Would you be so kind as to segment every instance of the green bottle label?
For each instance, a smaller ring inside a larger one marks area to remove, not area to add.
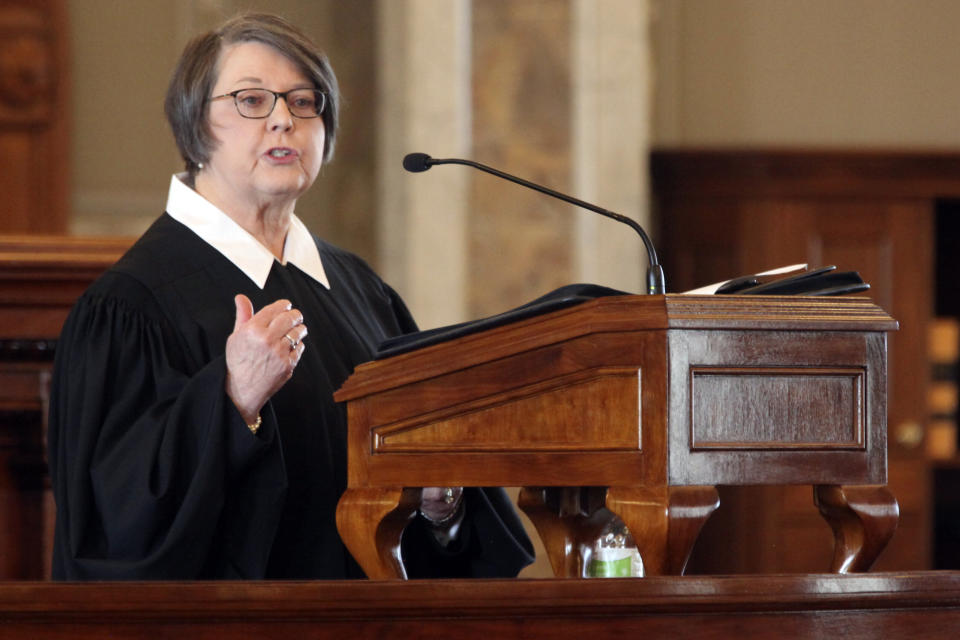
[[[590,576],[599,578],[608,577],[631,577],[631,558],[629,554],[624,557],[605,559],[594,559],[590,567]]]

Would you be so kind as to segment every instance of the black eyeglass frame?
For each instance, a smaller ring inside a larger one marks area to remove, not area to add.
[[[292,116],[302,119],[313,119],[321,116],[326,106],[326,94],[322,91],[318,89],[300,88],[292,89],[285,92],[276,92],[265,88],[257,87],[248,87],[220,95],[209,98],[209,102],[216,100],[233,97],[235,107],[240,116],[249,119],[264,119],[270,116],[275,108],[278,100],[282,97],[287,106],[288,110]],[[274,100],[268,112],[262,116],[250,116],[243,113],[237,99],[238,95],[248,91],[263,91],[274,95]],[[315,94],[320,96],[320,105],[315,115],[309,116],[303,116],[295,114],[287,101],[287,96],[298,91],[311,91]]]

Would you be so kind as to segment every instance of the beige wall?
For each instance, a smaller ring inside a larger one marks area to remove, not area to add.
[[[82,234],[137,233],[163,209],[162,196],[172,170],[177,168],[178,158],[163,120],[162,101],[168,74],[184,41],[179,35],[176,13],[163,3],[137,0],[127,3],[105,0],[74,0],[68,3],[74,104],[70,112],[72,119],[72,230]]]
[[[956,126],[960,101],[960,48],[956,31],[960,22],[960,2],[947,0],[655,0],[654,37],[657,67],[654,135],[656,143],[668,145],[767,145],[913,147],[960,147],[960,127]]]

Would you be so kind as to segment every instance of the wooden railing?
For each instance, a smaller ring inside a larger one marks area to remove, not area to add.
[[[960,573],[931,572],[910,574],[812,575],[748,577],[666,577],[637,579],[551,580],[502,580],[203,583],[107,583],[92,584],[0,583],[0,636],[6,639],[175,638],[179,640],[233,638],[283,639],[338,638],[535,638],[557,640],[568,638],[826,638],[953,638],[960,627]]]
[[[45,452],[46,395],[56,340],[66,317],[75,301],[91,282],[121,255],[132,242],[131,238],[77,238],[62,236],[0,236],[0,580],[48,578],[54,506],[49,491]]]

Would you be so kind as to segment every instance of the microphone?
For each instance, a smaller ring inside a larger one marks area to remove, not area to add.
[[[434,165],[445,164],[459,164],[469,166],[521,185],[626,224],[635,230],[645,245],[649,263],[647,274],[647,294],[665,294],[665,277],[652,242],[641,226],[633,219],[561,193],[548,188],[473,161],[454,158],[436,159],[424,153],[408,153],[403,160],[403,168],[409,172],[415,173],[424,172]]]

